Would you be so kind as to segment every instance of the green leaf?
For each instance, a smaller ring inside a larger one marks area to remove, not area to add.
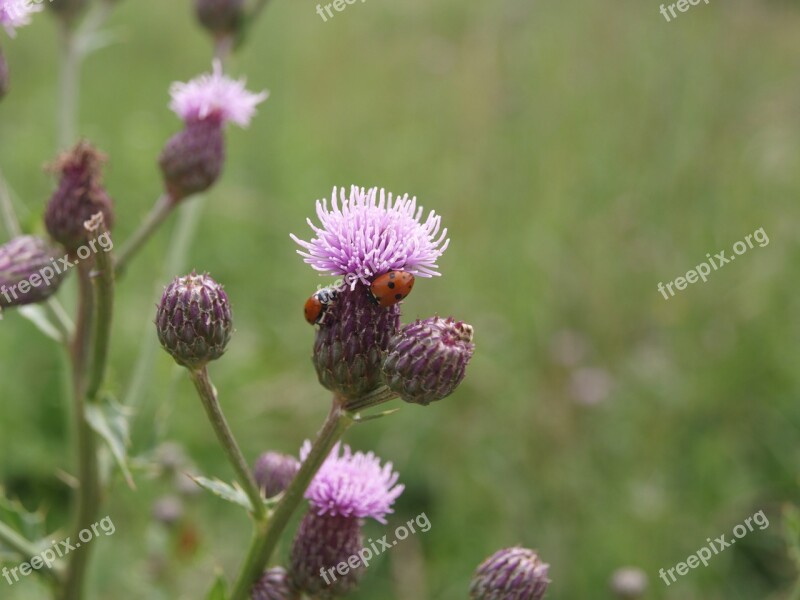
[[[44,515],[39,511],[32,513],[27,511],[20,502],[7,499],[4,494],[2,489],[0,489],[0,520],[29,540],[38,540],[44,538],[46,534],[45,522]]]
[[[27,305],[18,308],[18,313],[24,318],[28,320],[36,326],[45,336],[54,340],[59,343],[63,343],[63,339],[58,329],[49,319],[45,311],[41,306],[35,305]]]
[[[251,512],[253,508],[249,499],[238,483],[234,482],[233,486],[230,485],[217,479],[212,480],[204,477],[198,477],[190,476],[194,482],[202,488],[227,501],[240,506]]]
[[[86,408],[86,418],[90,425],[106,442],[126,481],[131,489],[136,489],[128,464],[127,453],[127,448],[129,444],[129,429],[128,416],[122,406],[109,394],[105,394],[98,403],[89,403]]]
[[[214,584],[206,598],[206,600],[227,600],[227,583],[223,574],[218,574]]]

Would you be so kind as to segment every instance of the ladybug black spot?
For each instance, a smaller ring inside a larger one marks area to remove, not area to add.
[[[396,273],[392,272],[389,273],[389,278],[392,279],[394,279],[396,277]]]
[[[394,289],[396,286],[397,285],[393,282],[389,282],[388,285],[388,286],[390,289]]]
[[[402,300],[404,296],[401,294],[396,294],[395,297],[396,300]]]

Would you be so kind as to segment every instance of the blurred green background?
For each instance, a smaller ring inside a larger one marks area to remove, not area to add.
[[[385,0],[357,3],[325,24],[312,1],[273,0],[227,69],[272,94],[248,130],[229,129],[229,157],[223,179],[205,198],[170,220],[119,284],[110,388],[135,405],[131,454],[141,458],[166,441],[180,443],[202,474],[233,479],[187,378],[158,347],[151,322],[161,289],[176,273],[166,271],[168,245],[181,221],[197,217],[197,231],[180,271],[206,270],[225,285],[234,305],[237,331],[226,356],[211,368],[227,414],[248,459],[270,449],[295,453],[328,412],[329,394],[318,385],[309,358],[314,333],[301,316],[301,304],[322,280],[298,258],[288,233],[311,237],[305,220],[334,185],[375,185],[416,195],[424,206],[441,214],[452,239],[437,279],[420,281],[404,306],[405,319],[451,313],[475,325],[477,350],[466,381],[454,396],[432,407],[403,406],[398,414],[350,431],[347,442],[394,462],[407,488],[391,522],[399,524],[425,511],[433,527],[382,556],[369,570],[356,599],[463,600],[474,566],[499,547],[521,544],[538,549],[551,566],[550,600],[612,599],[607,582],[617,567],[638,566],[651,577],[647,598],[722,600],[785,599],[795,576],[782,537],[781,506],[797,499],[800,456],[798,241],[800,169],[800,11],[796,2],[711,1],[666,23],[656,2]],[[210,69],[211,39],[195,24],[189,0],[125,0],[108,23],[117,42],[89,58],[82,73],[80,131],[110,156],[106,180],[117,207],[116,243],[126,240],[161,191],[156,157],[181,122],[167,109],[169,85]],[[106,508],[118,533],[95,541],[91,599],[198,599],[219,568],[234,576],[249,541],[249,522],[239,510],[207,494],[184,499],[187,513],[177,532],[160,529],[149,516],[155,499],[176,491],[172,482],[136,469],[136,492],[117,477]],[[53,528],[63,524],[69,510],[68,476],[74,472],[60,350],[11,311],[0,324],[0,479],[9,496],[46,511]],[[27,230],[41,230],[41,214],[55,182],[41,168],[55,156],[58,46],[55,22],[40,14],[33,25],[2,41],[14,77],[12,93],[0,105],[0,166],[19,199],[18,208]],[[770,524],[668,587],[656,576],[763,508]],[[771,239],[668,301],[656,289],[761,227]],[[10,588],[0,581],[1,599],[30,600],[47,597],[39,582],[31,578]],[[372,523],[367,534],[379,537],[389,531]],[[71,307],[74,280],[61,295]]]

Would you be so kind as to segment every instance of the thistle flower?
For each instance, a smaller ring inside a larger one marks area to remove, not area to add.
[[[167,190],[173,201],[177,202],[188,196],[204,191],[211,187],[220,176],[225,158],[224,125],[230,121],[242,127],[247,127],[256,111],[256,106],[268,97],[268,92],[254,94],[246,90],[244,80],[236,81],[223,75],[220,61],[214,60],[213,73],[203,75],[187,83],[174,83],[170,91],[172,98],[170,108],[185,121],[185,129],[174,136],[167,142],[159,160]]]
[[[547,577],[549,566],[541,561],[534,551],[520,547],[513,547],[498,551],[483,562],[475,572],[470,588],[470,600],[542,600],[550,582]]]
[[[353,290],[357,280],[367,286],[377,276],[392,270],[402,270],[420,277],[439,276],[436,262],[448,246],[447,229],[440,230],[441,218],[431,211],[424,222],[420,221],[424,210],[417,206],[416,199],[405,196],[395,198],[381,189],[379,197],[377,188],[367,190],[352,185],[349,198],[345,196],[345,190],[340,188],[338,200],[336,187],[333,191],[330,210],[326,200],[316,201],[317,213],[321,226],[316,226],[309,218],[308,223],[316,236],[310,241],[304,241],[291,234],[291,238],[304,249],[297,252],[317,271],[336,276],[348,276]]]
[[[384,524],[394,502],[404,489],[403,485],[397,484],[398,474],[392,471],[391,462],[381,466],[380,461],[373,453],[352,452],[348,446],[337,443],[305,492],[305,497],[310,501],[310,508],[302,520],[292,546],[289,573],[292,590],[321,598],[334,598],[345,595],[356,588],[364,566],[348,567],[346,574],[327,572],[333,567],[346,562],[364,546],[361,530],[364,518],[372,518]],[[307,440],[301,451],[301,459],[306,460],[312,445]]]
[[[296,597],[291,593],[288,583],[286,571],[281,567],[276,567],[266,571],[260,580],[256,583],[251,592],[251,600],[291,600]]]
[[[175,278],[165,290],[157,310],[156,325],[159,340],[166,351],[174,358],[177,363],[190,369],[198,370],[205,366],[209,361],[216,360],[224,354],[232,332],[232,316],[229,301],[221,285],[206,274],[198,275],[194,272],[190,275]]]
[[[3,26],[10,37],[15,37],[17,28],[30,24],[31,20],[31,15],[44,9],[41,4],[32,3],[31,0],[0,0],[0,25]]]
[[[55,260],[62,252],[43,239],[32,236],[19,236],[0,247],[0,309],[8,307],[27,305],[45,300],[57,291],[64,277],[65,273],[55,266]]]
[[[106,227],[111,230],[114,220],[113,203],[103,186],[101,167],[107,158],[86,141],[81,141],[71,150],[61,155],[52,168],[60,174],[59,185],[50,200],[45,212],[45,225],[51,236],[72,253],[88,241],[89,234],[83,224],[97,213],[102,212]]]
[[[425,405],[448,396],[453,393],[465,376],[466,368],[472,357],[474,350],[472,327],[462,322],[457,322],[451,318],[432,317],[423,321],[419,320],[406,326],[391,338],[382,367],[384,381],[388,387],[407,402]]]
[[[267,452],[259,457],[254,468],[254,478],[268,499],[284,491],[289,485],[299,469],[300,465],[299,461],[292,456],[275,452]]]
[[[195,0],[195,11],[198,19],[204,27],[217,37],[223,37],[235,33],[243,23],[244,17],[244,0]]]
[[[294,235],[290,237],[302,248],[297,251],[313,269],[332,275],[344,276],[347,286],[328,309],[325,322],[317,331],[313,359],[321,385],[349,399],[357,398],[373,390],[381,384],[380,364],[390,338],[399,328],[400,306],[380,307],[369,302],[369,285],[373,279],[391,270],[402,270],[424,278],[438,275],[436,262],[448,245],[447,229],[440,231],[441,218],[431,211],[425,221],[421,221],[423,209],[417,207],[416,199],[405,196],[396,198],[377,188],[367,190],[353,186],[348,197],[343,189],[334,188],[329,209],[327,200],[317,201],[317,214],[321,226],[307,220],[316,237],[306,242]]]
[[[400,475],[392,470],[393,466],[390,462],[382,466],[378,457],[373,453],[352,452],[351,448],[346,445],[336,444],[305,492],[305,498],[309,500],[313,511],[320,515],[366,518],[372,518],[382,524],[386,524],[386,515],[391,514],[394,501],[400,496],[404,489],[403,485],[397,483]],[[311,443],[306,441],[300,452],[301,462],[306,459],[311,449]]]

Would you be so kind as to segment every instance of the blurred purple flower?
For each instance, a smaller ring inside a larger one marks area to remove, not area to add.
[[[332,275],[350,276],[351,290],[358,279],[367,286],[375,276],[391,270],[403,270],[422,277],[438,276],[437,261],[449,244],[446,227],[439,233],[442,218],[431,211],[422,223],[423,207],[417,207],[416,198],[409,198],[407,194],[397,198],[381,189],[378,198],[378,188],[366,189],[352,186],[348,199],[343,188],[334,188],[329,209],[327,199],[316,202],[317,213],[321,226],[317,227],[309,218],[307,222],[316,235],[311,241],[304,241],[292,234],[292,239],[305,250],[297,251],[313,269]]]
[[[6,30],[9,36],[15,37],[17,28],[30,24],[31,20],[31,15],[44,9],[41,4],[35,4],[28,0],[0,0],[0,23]]]
[[[404,490],[404,485],[397,483],[399,475],[392,470],[392,463],[387,463],[381,468],[380,459],[373,453],[352,452],[349,446],[337,443],[307,489],[305,495],[317,515],[324,515],[363,518],[370,517],[383,524],[387,523],[385,516],[393,512],[392,505]],[[304,462],[311,449],[311,443],[307,440],[300,451],[300,457]]]
[[[201,75],[187,83],[174,82],[170,90],[172,100],[169,107],[187,123],[214,119],[222,123],[233,122],[242,127],[247,127],[256,111],[256,106],[268,98],[267,90],[255,95],[246,89],[244,80],[235,81],[225,76],[222,71],[222,64],[217,59],[213,63],[213,73]]]

